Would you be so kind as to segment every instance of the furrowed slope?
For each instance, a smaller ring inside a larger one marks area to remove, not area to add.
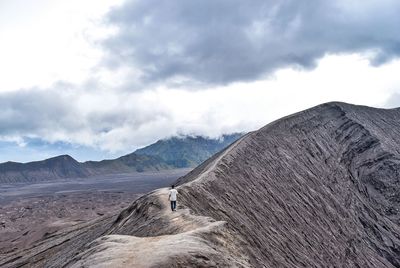
[[[273,267],[325,267],[329,265],[355,267],[400,267],[400,261],[400,189],[399,176],[400,110],[382,110],[339,103],[328,103],[277,121],[249,135],[237,144],[208,171],[196,176],[189,174],[180,180],[180,191],[184,197],[184,202],[196,213],[229,222],[233,231],[245,239],[248,244],[244,247],[254,266],[262,264]]]
[[[45,248],[52,240],[43,243],[40,253],[35,248],[8,256],[2,264],[6,267],[31,266],[31,255],[43,257],[34,264],[38,266],[49,264],[70,267],[123,267],[127,265],[138,267],[316,267],[400,267],[400,185],[399,181],[400,161],[400,109],[384,110],[339,103],[328,103],[278,120],[253,133],[248,134],[183,177],[178,180],[179,208],[177,213],[169,213],[166,188],[144,195],[107,224],[95,225],[90,237],[83,237],[74,249],[60,242],[50,249]],[[62,258],[70,261],[59,264],[57,252],[63,252]],[[50,250],[55,254],[49,256],[45,254]]]

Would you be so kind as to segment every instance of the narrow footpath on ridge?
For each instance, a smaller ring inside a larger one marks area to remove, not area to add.
[[[124,233],[132,223],[130,221],[143,207],[137,208],[120,220],[110,235],[103,236],[91,243],[87,249],[76,257],[77,261],[72,267],[171,267],[181,267],[185,265],[202,265],[210,267],[226,266],[221,256],[220,247],[206,241],[206,237],[215,236],[217,240],[216,242],[225,244],[222,237],[218,237],[224,227],[225,222],[214,220],[208,217],[192,215],[188,208],[184,208],[179,203],[179,187],[177,187],[178,193],[177,211],[171,211],[168,198],[169,188],[159,189],[149,194],[146,201],[141,202],[146,211],[144,216],[149,223],[141,227],[136,224],[138,234],[144,231],[148,233],[154,229],[154,234],[144,236],[138,235],[116,234],[115,233]],[[156,233],[160,230],[164,230],[162,234]]]

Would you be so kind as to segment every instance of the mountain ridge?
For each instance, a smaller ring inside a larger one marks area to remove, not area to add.
[[[142,196],[117,215],[66,232],[61,232],[26,251],[8,255],[2,263],[5,267],[22,264],[34,267],[42,265],[69,267],[138,265],[142,267],[156,266],[161,267],[327,267],[400,267],[400,186],[399,182],[400,164],[400,109],[386,110],[334,102],[317,106],[273,122],[257,131],[249,133],[177,181],[179,195],[177,212],[171,213],[168,208],[167,189],[159,189]]]
[[[59,179],[69,177],[86,177],[90,175],[89,171],[81,167],[81,163],[80,163],[68,155],[62,155],[50,158],[41,161],[37,161],[26,163],[11,162],[11,161],[0,164],[0,182],[33,182],[38,181],[38,176],[43,180],[48,180]]]
[[[141,155],[152,155],[161,157],[166,163],[175,167],[195,167],[216,153],[241,137],[244,133],[235,133],[227,135],[223,135],[219,138],[215,139],[208,138],[201,136],[192,136],[174,137],[167,139],[160,140],[155,143],[135,151],[134,153]]]
[[[160,140],[155,143],[135,151],[135,152],[113,159],[109,159],[98,161],[91,161],[79,162],[68,155],[62,155],[39,161],[25,163],[11,162],[0,163],[0,183],[52,181],[51,180],[74,178],[85,178],[99,174],[107,174],[137,172],[167,170],[177,168],[192,168],[206,159],[220,149],[227,146],[242,134],[232,134],[230,135],[223,135],[221,139],[212,139],[199,136],[195,137],[185,137]],[[159,148],[164,148],[163,152],[158,151]],[[189,148],[187,144],[195,145]],[[147,149],[148,154],[144,153]],[[163,157],[167,154],[167,158]]]

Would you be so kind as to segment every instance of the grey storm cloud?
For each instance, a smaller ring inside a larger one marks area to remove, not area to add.
[[[371,63],[378,65],[400,55],[400,36],[397,29],[400,24],[400,1],[378,1],[372,0],[368,1],[280,0],[254,0],[250,1],[240,0],[136,0],[126,2],[109,12],[106,22],[117,27],[117,33],[104,41],[103,45],[108,52],[105,61],[110,68],[117,68],[123,66],[133,67],[141,71],[140,81],[145,83],[164,82],[176,78],[203,84],[225,84],[237,81],[247,81],[259,78],[279,68],[290,66],[305,68],[314,68],[316,60],[326,54],[362,52],[372,51]]]
[[[119,97],[119,102],[113,105],[101,104],[88,104],[87,101],[82,102],[81,100],[83,93],[87,92],[87,89],[78,89],[72,85],[55,84],[51,89],[44,89],[34,88],[8,92],[0,94],[0,105],[1,109],[0,118],[0,135],[9,135],[25,133],[33,133],[38,134],[41,132],[55,131],[59,130],[71,132],[79,131],[85,128],[89,129],[93,133],[103,133],[118,127],[129,125],[138,128],[159,118],[169,118],[164,110],[158,110],[153,107],[146,108],[138,104],[134,99],[130,100],[126,97]],[[90,99],[96,98],[96,92],[91,92]],[[125,102],[129,102],[132,105],[127,106]]]
[[[7,93],[2,93],[0,96],[0,105],[1,109],[0,118],[0,135],[4,136],[11,135],[16,135],[32,133],[41,134],[38,132],[44,132],[50,129],[52,130],[70,128],[77,128],[81,127],[76,119],[76,117],[71,110],[68,101],[55,91],[50,91],[34,89],[27,89],[25,90],[15,91]]]
[[[22,141],[26,138],[39,138],[46,141],[56,141],[60,140],[73,143],[99,147],[108,150],[117,150],[126,145],[146,143],[148,139],[155,139],[159,132],[153,133],[151,126],[165,129],[165,133],[173,132],[176,126],[170,124],[173,119],[163,107],[156,107],[144,104],[133,95],[129,96],[116,96],[112,93],[106,93],[99,91],[88,94],[89,90],[76,88],[76,86],[59,83],[54,85],[51,89],[34,88],[0,93],[0,140],[5,140],[15,138]],[[103,100],[108,98],[114,98],[113,102]]]

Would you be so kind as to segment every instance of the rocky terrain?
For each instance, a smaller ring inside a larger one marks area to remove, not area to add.
[[[59,230],[92,220],[106,215],[113,215],[130,204],[134,200],[140,196],[140,194],[125,192],[111,192],[89,191],[87,192],[81,192],[49,195],[20,199],[9,203],[0,207],[0,256],[11,252],[29,247],[37,241],[52,234]]]
[[[259,130],[248,134],[189,173],[178,180],[178,212],[171,212],[168,207],[167,189],[159,189],[139,198],[121,213],[59,231],[27,249],[6,254],[0,259],[0,266],[5,267],[400,267],[400,109],[385,110],[339,103],[327,103],[273,122]]]
[[[77,225],[103,217],[117,214],[134,200],[145,193],[171,184],[180,176],[187,173],[190,169],[177,169],[159,172],[128,173],[98,176],[82,179],[70,179],[62,181],[39,183],[0,184],[0,257],[15,251],[30,247],[36,242],[43,239],[60,230]]]

